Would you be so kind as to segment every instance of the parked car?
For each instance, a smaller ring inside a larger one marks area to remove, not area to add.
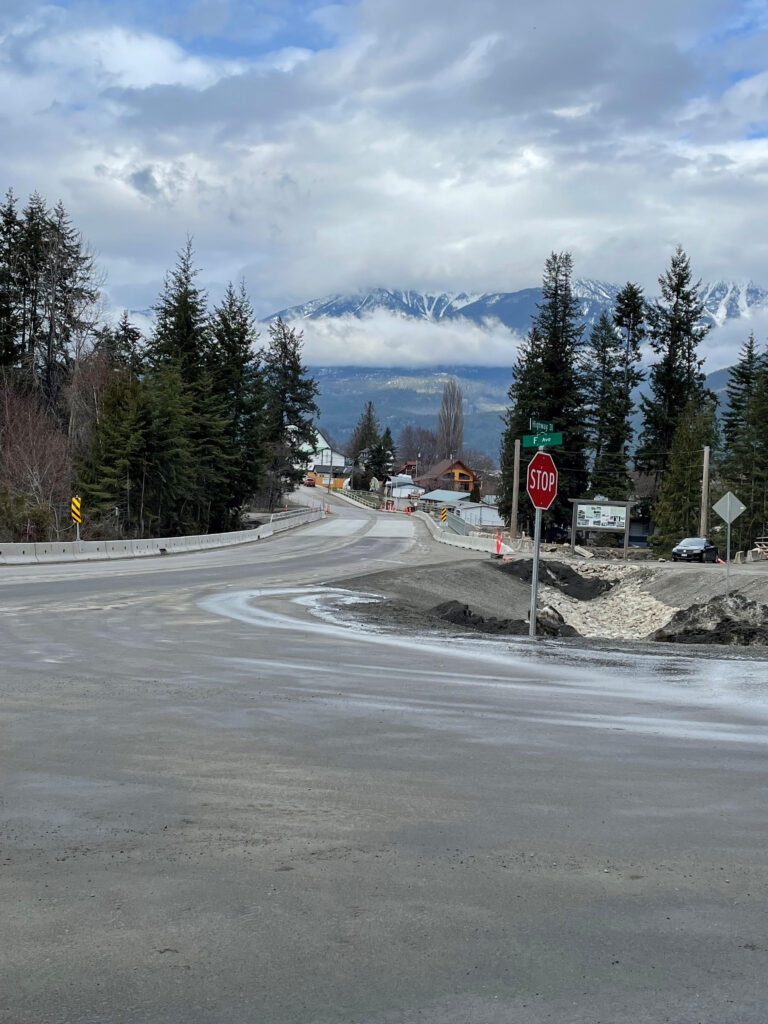
[[[314,478],[312,477],[307,477],[304,482],[305,486],[312,487],[316,486],[316,482]]]
[[[690,537],[682,540],[672,551],[672,557],[674,562],[680,561],[717,562],[718,558],[718,549],[708,538]]]

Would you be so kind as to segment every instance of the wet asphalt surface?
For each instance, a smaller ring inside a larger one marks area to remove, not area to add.
[[[433,546],[413,524],[341,505],[327,522],[250,546],[151,562],[0,568],[0,1016],[1,1022],[263,1022],[484,1024],[558,1022],[761,1022],[768,1020],[768,664],[762,660],[568,643],[421,635],[344,621],[345,593],[320,584],[404,565],[466,559],[466,553]]]

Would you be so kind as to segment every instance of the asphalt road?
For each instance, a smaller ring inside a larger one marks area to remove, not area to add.
[[[544,642],[460,639],[367,632],[339,619],[340,579],[390,567],[466,559],[466,552],[436,547],[413,521],[338,504],[328,520],[250,547],[142,561],[0,568],[0,1020],[11,1024],[75,1022],[462,1024],[565,1022],[745,1024],[768,1021],[768,773],[768,663],[582,650]]]

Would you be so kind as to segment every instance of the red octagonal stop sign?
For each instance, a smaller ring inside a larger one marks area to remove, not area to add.
[[[558,474],[553,459],[548,453],[538,452],[529,463],[527,474],[527,491],[535,508],[548,509],[556,496],[557,492]]]

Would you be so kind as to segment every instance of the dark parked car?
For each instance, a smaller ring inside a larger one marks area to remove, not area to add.
[[[718,549],[709,539],[698,537],[691,537],[683,539],[672,551],[673,562],[681,561],[718,562]]]

